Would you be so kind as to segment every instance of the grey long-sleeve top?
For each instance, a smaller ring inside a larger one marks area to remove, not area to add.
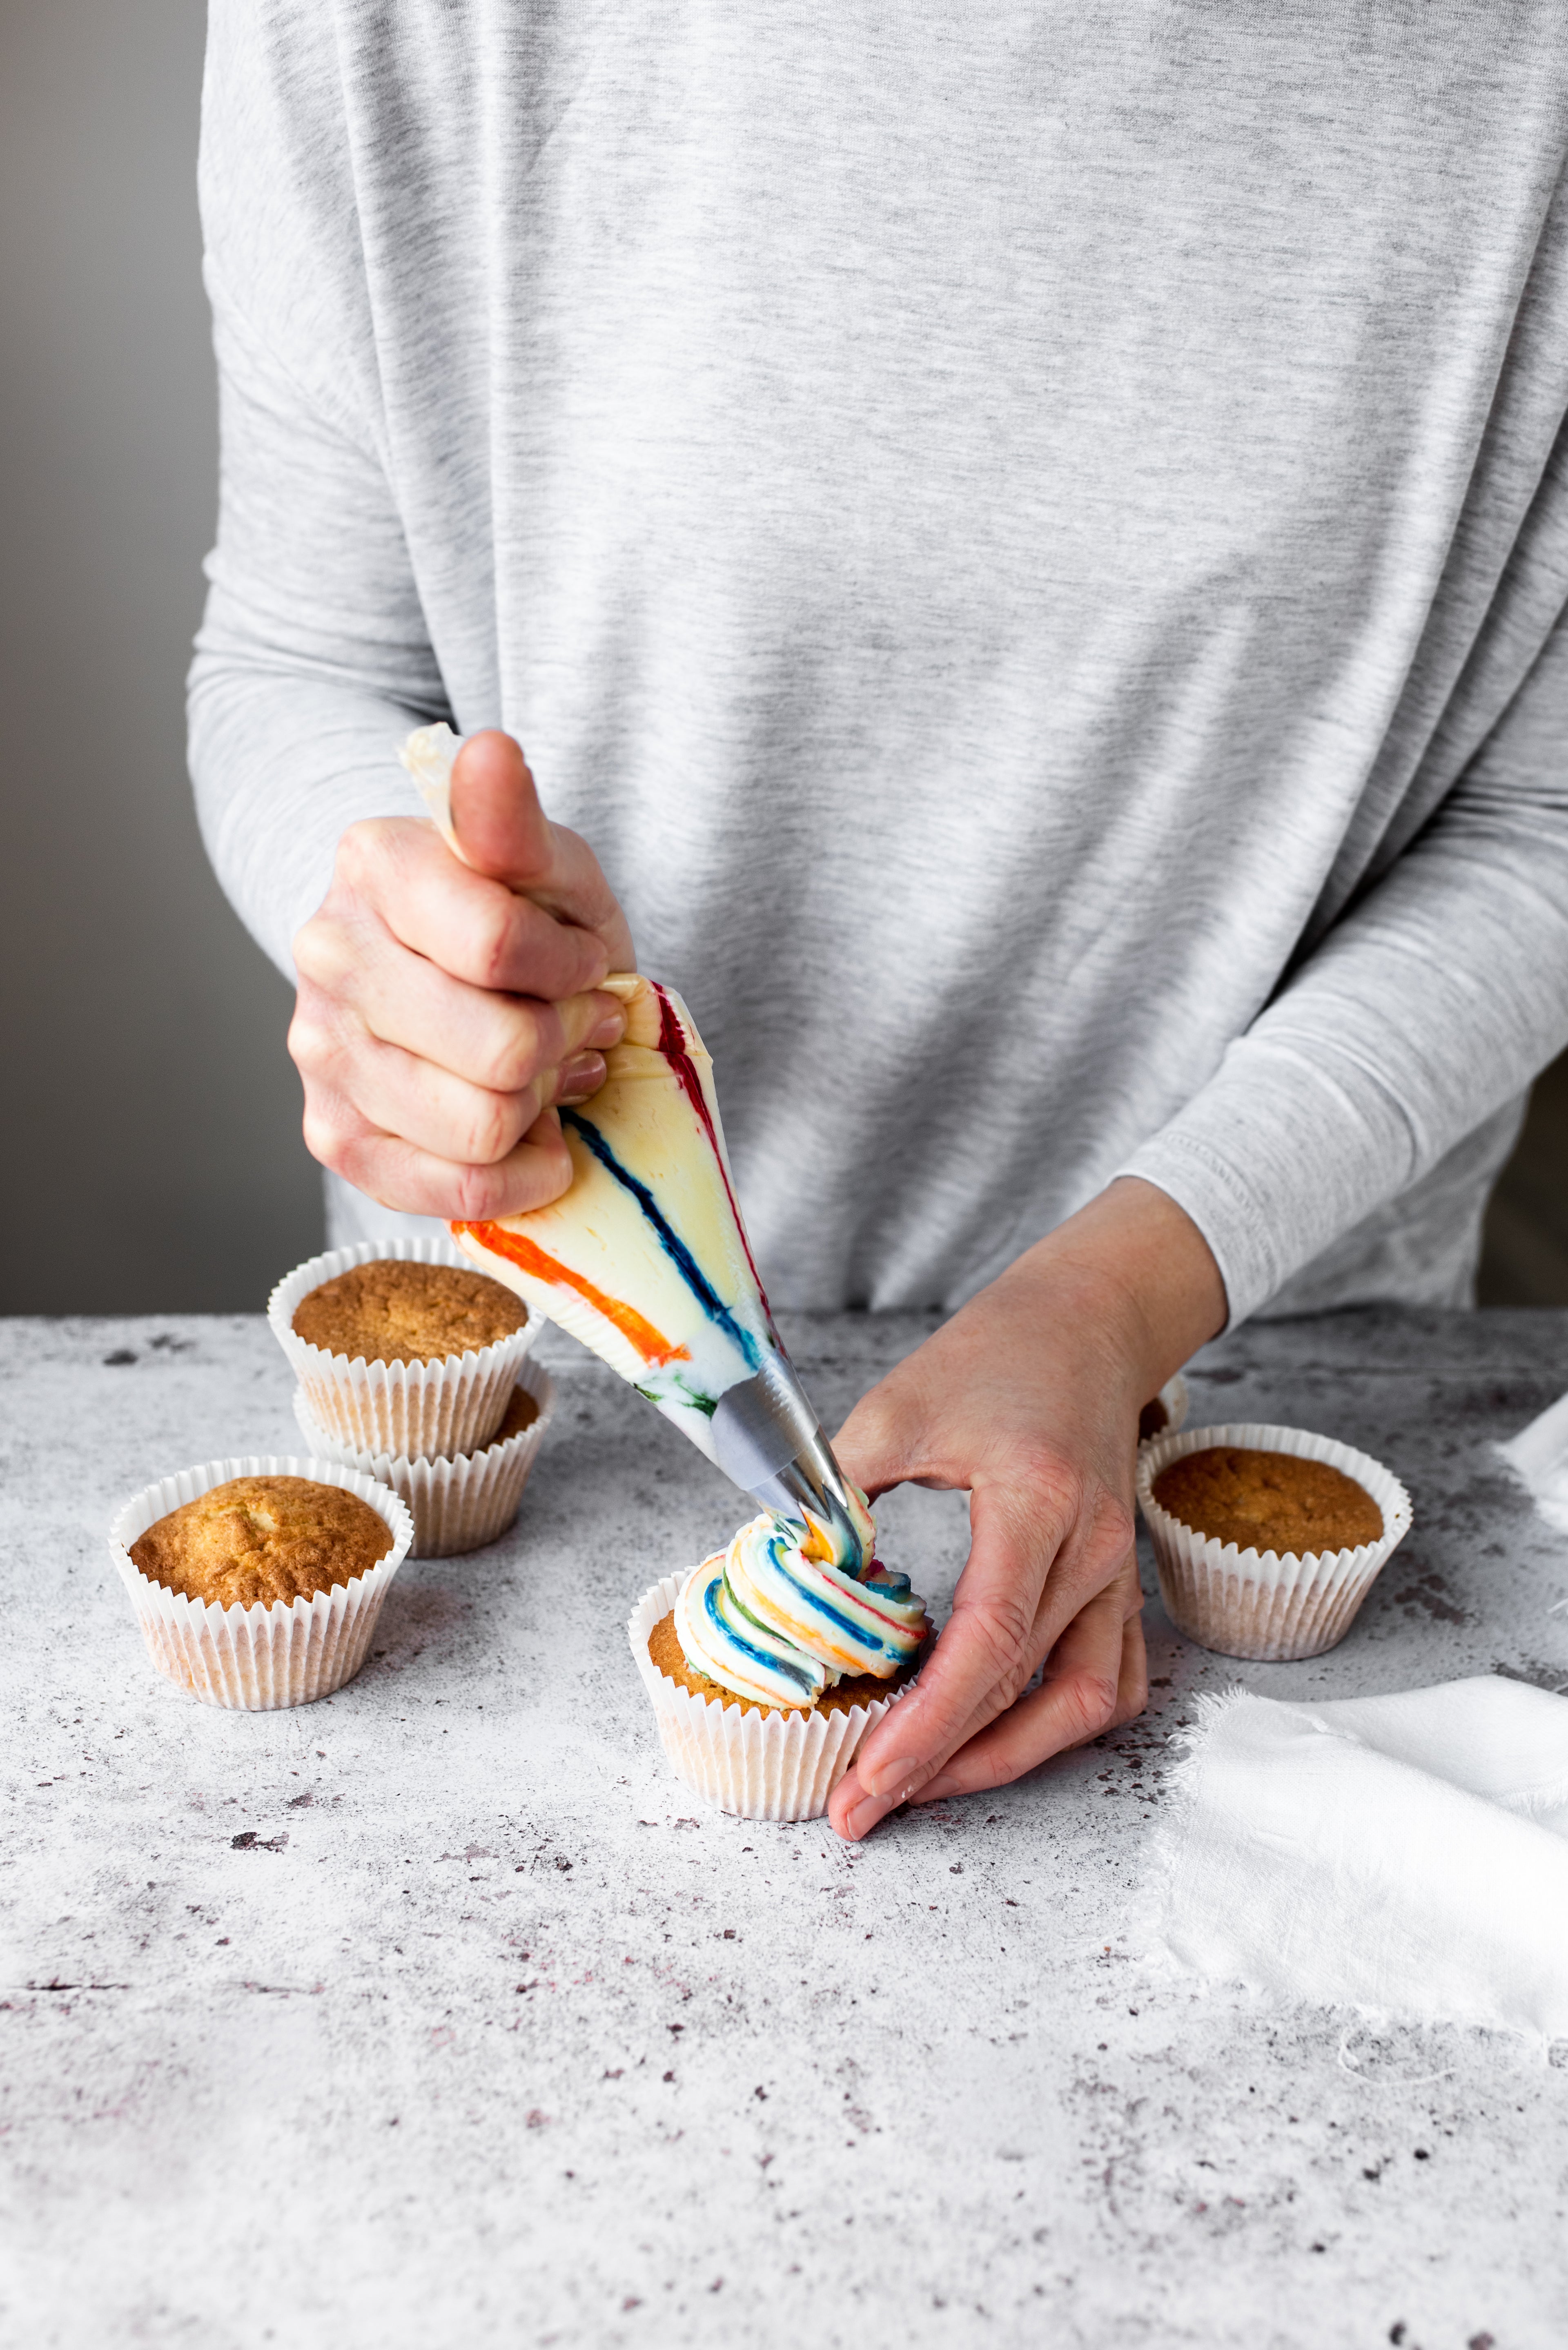
[[[1237,1319],[1263,1304],[1463,1295],[1483,1189],[1530,1077],[1568,1038],[1568,16],[1560,0],[965,0],[892,12],[833,1],[557,9],[527,0],[213,0],[201,178],[223,410],[221,525],[192,688],[192,764],[207,843],[232,900],[277,962],[325,890],[337,834],[359,816],[416,809],[392,749],[412,723],[507,726],[524,741],[551,812],[588,837],[629,914],[643,965],[681,988],[714,1052],[741,1191],[774,1292],[793,1305],[957,1303],[1122,1169],[1163,1186],[1209,1235]]]

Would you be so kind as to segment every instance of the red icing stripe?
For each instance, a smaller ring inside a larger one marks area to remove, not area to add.
[[[650,981],[659,1005],[660,1025],[658,1049],[669,1062],[699,1117],[708,1137],[729,1200],[737,1230],[765,1313],[772,1314],[750,1246],[746,1230],[726,1171],[723,1159],[699,1074],[688,1051],[680,1024],[663,985]]]
[[[910,1638],[910,1629],[897,1619],[884,1614],[873,1605],[865,1586],[851,1575],[850,1579],[856,1581],[856,1596],[878,1625],[886,1627],[889,1631],[906,1638]],[[848,1570],[840,1568],[839,1572],[849,1574]]]
[[[690,1349],[671,1343],[631,1306],[607,1295],[587,1278],[554,1259],[530,1240],[495,1222],[454,1222],[450,1227],[454,1234],[468,1233],[483,1247],[517,1265],[520,1270],[545,1283],[569,1287],[621,1332],[649,1364],[659,1365],[674,1360],[690,1360]]]

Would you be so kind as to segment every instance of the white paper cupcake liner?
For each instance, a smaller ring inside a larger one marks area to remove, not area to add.
[[[1259,1424],[1230,1424],[1162,1434],[1141,1447],[1137,1471],[1137,1499],[1153,1540],[1163,1603],[1179,1629],[1209,1650],[1259,1661],[1302,1660],[1331,1649],[1345,1637],[1378,1572],[1413,1523],[1410,1498],[1404,1486],[1381,1462],[1343,1443],[1301,1429]],[[1169,1514],[1153,1500],[1153,1482],[1173,1460],[1205,1450],[1230,1447],[1272,1451],[1327,1463],[1359,1483],[1382,1510],[1385,1531],[1380,1542],[1331,1553],[1277,1555],[1205,1537]]]
[[[1163,1407],[1166,1424],[1148,1438],[1142,1440],[1143,1443],[1152,1443],[1175,1433],[1183,1427],[1189,1406],[1189,1391],[1184,1378],[1178,1372],[1163,1385],[1155,1399]]]
[[[422,1559],[466,1554],[492,1542],[512,1523],[554,1408],[555,1386],[550,1374],[539,1365],[524,1360],[517,1384],[535,1399],[539,1412],[530,1427],[472,1454],[430,1461],[364,1451],[338,1444],[315,1423],[303,1390],[295,1391],[295,1413],[309,1450],[391,1487],[411,1511],[414,1528],[412,1555]]]
[[[700,1697],[662,1674],[649,1655],[648,1642],[656,1625],[671,1611],[685,1577],[668,1575],[644,1595],[628,1621],[629,1645],[653,1706],[665,1752],[678,1777],[691,1790],[727,1813],[747,1819],[788,1823],[820,1817],[865,1736],[911,1684],[906,1683],[882,1699],[842,1711],[744,1711],[738,1702]]]
[[[331,1353],[303,1341],[292,1328],[294,1313],[306,1294],[351,1267],[382,1259],[448,1265],[471,1274],[475,1267],[452,1242],[437,1236],[366,1242],[316,1256],[280,1281],[268,1299],[268,1321],[305,1393],[312,1419],[322,1431],[353,1451],[416,1460],[471,1454],[487,1444],[499,1422],[524,1358],[543,1325],[532,1309],[524,1328],[481,1349],[425,1363],[376,1363]]]
[[[214,1461],[166,1477],[142,1489],[118,1512],[109,1530],[109,1554],[130,1596],[152,1663],[159,1671],[206,1703],[238,1710],[270,1710],[306,1703],[333,1693],[363,1665],[389,1586],[410,1549],[414,1528],[407,1506],[385,1486],[337,1462],[315,1457],[251,1457]],[[391,1552],[363,1575],[306,1599],[229,1607],[190,1600],[143,1575],[130,1555],[130,1546],[161,1517],[232,1478],[260,1475],[296,1476],[348,1490],[363,1499],[385,1520],[394,1537]]]

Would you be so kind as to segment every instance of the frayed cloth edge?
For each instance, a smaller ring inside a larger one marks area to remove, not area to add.
[[[1258,2010],[1272,2013],[1304,2012],[1354,2018],[1371,2031],[1397,2027],[1485,2031],[1520,2042],[1547,2065],[1552,2046],[1568,2043],[1568,2035],[1554,2035],[1480,2014],[1464,2016],[1449,2010],[1377,2007],[1353,2001],[1326,2001],[1284,1991],[1241,1975],[1210,1973],[1181,1957],[1169,1946],[1165,1929],[1176,1873],[1198,1797],[1205,1752],[1218,1728],[1243,1700],[1272,1703],[1238,1682],[1220,1691],[1196,1692],[1191,1699],[1197,1719],[1170,1735],[1175,1759],[1168,1773],[1169,1809],[1151,1842],[1145,1875],[1134,1898],[1127,1939],[1131,1953],[1156,1983],[1196,1985],[1207,1992],[1239,1994]],[[1369,2080],[1345,2061],[1343,2035],[1338,2061],[1343,2070]],[[1414,2080],[1377,2085],[1417,2086]]]

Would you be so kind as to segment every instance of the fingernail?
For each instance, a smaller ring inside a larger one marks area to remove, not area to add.
[[[601,1048],[612,1047],[622,1040],[626,1028],[626,1014],[619,1007],[602,1017],[585,1040],[586,1045]]]
[[[846,1826],[852,1840],[862,1837],[895,1807],[893,1799],[868,1795],[863,1797],[851,1807],[846,1815]]]
[[[916,1759],[901,1758],[896,1761],[877,1765],[868,1774],[861,1765],[860,1777],[869,1794],[877,1796],[891,1796],[917,1776],[922,1765]]]
[[[607,1073],[601,1055],[590,1052],[577,1055],[562,1068],[556,1100],[566,1105],[587,1100],[602,1085]]]

